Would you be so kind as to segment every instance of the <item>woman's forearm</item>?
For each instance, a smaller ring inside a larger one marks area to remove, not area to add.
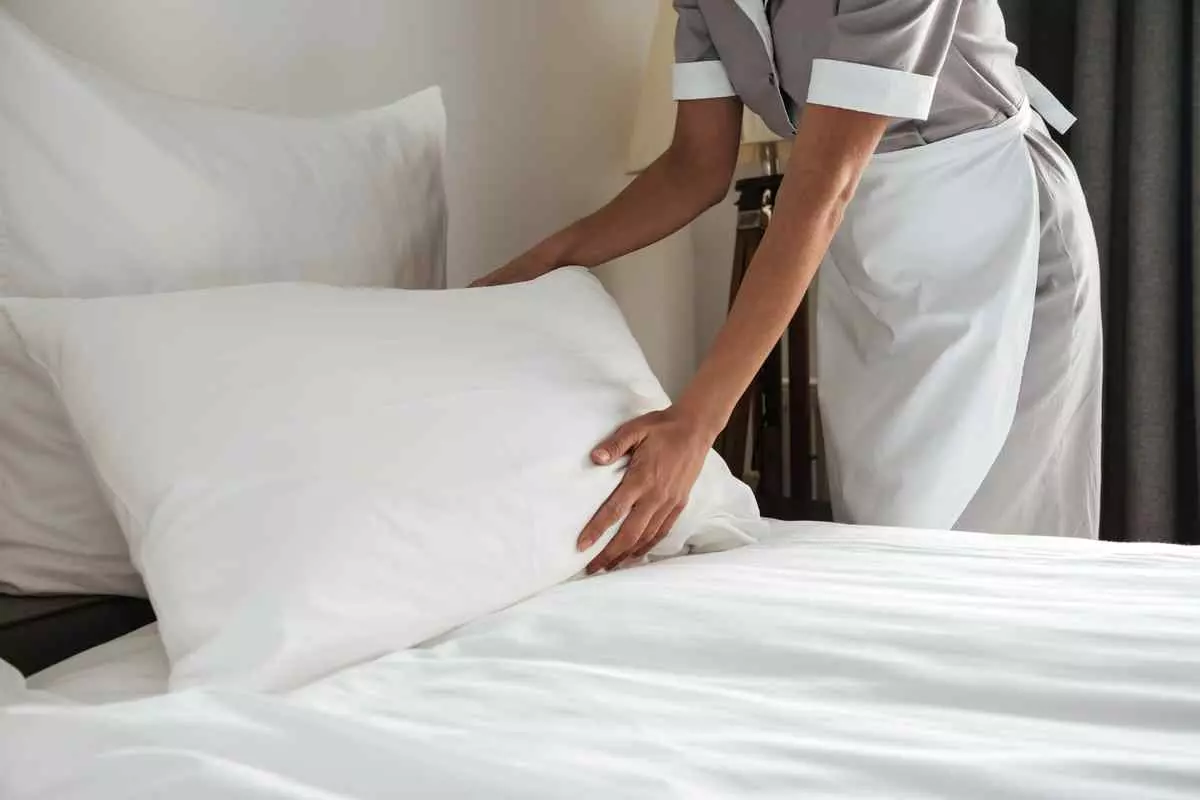
[[[719,183],[686,168],[679,159],[667,153],[636,178],[616,197],[601,209],[547,238],[518,259],[549,269],[567,266],[595,267],[650,245],[681,229],[723,196],[723,190],[718,194]]]
[[[578,221],[558,234],[559,266],[566,264],[591,267],[606,263],[657,242],[682,228],[726,195],[728,181],[715,180],[702,172],[697,172],[668,152],[634,180],[611,202],[593,214]]]
[[[535,274],[566,265],[594,267],[655,243],[686,225],[726,195],[735,166],[741,127],[742,105],[732,97],[679,103],[674,137],[669,149],[603,208],[551,236],[514,261],[517,274]]]
[[[713,437],[724,427],[734,407],[789,324],[827,250],[866,166],[886,127],[887,118],[810,105],[804,117],[771,222],[742,283],[729,316],[710,351],[676,406],[693,414]]]

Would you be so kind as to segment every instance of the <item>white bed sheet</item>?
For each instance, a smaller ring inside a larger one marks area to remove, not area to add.
[[[779,523],[770,542],[737,551],[683,559],[568,584],[418,648],[353,668],[286,696],[197,691],[96,706],[0,683],[0,796],[7,798],[394,798],[666,798],[798,797],[877,798],[1196,798],[1200,787],[1200,552],[1165,546],[859,529]]]

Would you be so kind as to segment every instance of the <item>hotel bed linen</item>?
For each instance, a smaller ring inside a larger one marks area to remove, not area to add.
[[[562,586],[416,648],[355,667],[284,696],[197,690],[94,706],[120,696],[93,653],[24,684],[14,673],[0,678],[0,795],[9,798],[367,798],[750,797],[1195,798],[1200,789],[1200,553],[1180,547],[841,527],[808,523],[775,523],[767,542],[725,553],[682,558]],[[151,672],[166,673],[149,628],[108,649],[132,677],[126,696],[146,695]],[[101,690],[87,697],[88,656]]]

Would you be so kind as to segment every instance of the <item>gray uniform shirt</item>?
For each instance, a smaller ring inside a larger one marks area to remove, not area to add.
[[[778,134],[790,139],[801,108],[807,102],[885,115],[893,118],[880,146],[881,152],[913,147],[998,123],[1016,113],[1026,94],[1015,61],[1017,48],[1008,40],[998,0],[699,0],[674,0],[679,16],[676,38],[675,97],[680,100],[738,96]]]

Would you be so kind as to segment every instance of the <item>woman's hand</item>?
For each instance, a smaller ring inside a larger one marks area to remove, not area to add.
[[[514,261],[471,283],[472,287],[503,285],[533,280],[561,266],[595,267],[659,241],[685,226],[710,207],[725,198],[736,167],[742,126],[742,103],[734,97],[680,102],[678,107],[675,132],[670,147],[605,207],[557,232]]]
[[[551,237],[504,266],[476,280],[469,285],[473,288],[520,283],[533,280],[566,264],[565,241],[568,237],[564,232]]]
[[[542,260],[531,258],[527,255],[517,259],[502,267],[472,282],[469,287],[475,288],[504,285],[524,282],[536,279],[556,268]]]
[[[592,452],[592,460],[599,465],[609,465],[628,454],[629,463],[621,483],[588,523],[577,542],[580,552],[589,549],[614,525],[624,519],[617,534],[587,568],[588,574],[595,574],[644,557],[668,534],[686,505],[691,490],[699,475],[706,456],[716,436],[694,416],[676,407],[638,417],[622,426]]]

